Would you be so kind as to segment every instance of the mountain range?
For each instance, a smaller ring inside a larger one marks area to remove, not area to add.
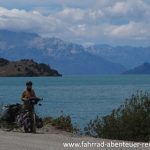
[[[102,57],[112,62],[121,64],[127,68],[133,68],[142,64],[145,62],[150,62],[150,47],[142,47],[124,46],[112,46],[108,45],[104,44],[106,45],[94,45],[87,48],[86,50],[91,53]]]
[[[60,73],[65,74],[119,74],[144,62],[149,62],[150,51],[150,47],[139,47],[123,46],[113,47],[109,45],[95,45],[87,47],[82,46],[82,45],[64,41],[64,40],[57,38],[53,38],[42,37],[37,34],[33,33],[23,32],[17,32],[5,30],[0,30],[0,57],[12,60],[29,59],[33,59],[39,63],[43,63],[50,64],[51,67],[57,69]]]
[[[11,60],[28,59],[33,59],[36,61],[44,63],[50,64],[52,68],[56,68],[60,73],[65,74],[117,74],[123,72],[125,69],[125,67],[117,63],[114,63],[105,59],[104,57],[94,55],[89,52],[85,51],[85,48],[81,45],[63,41],[63,40],[56,38],[44,38],[34,33],[18,32],[9,31],[5,30],[0,30],[0,57],[6,58]]]

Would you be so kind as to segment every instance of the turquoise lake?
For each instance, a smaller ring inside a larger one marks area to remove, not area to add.
[[[20,77],[0,77],[0,103],[7,104],[19,103],[21,102],[20,98],[22,93],[25,88],[25,84],[27,80],[32,80],[34,84],[33,88],[38,96],[43,98],[42,106],[37,108],[40,115],[45,116],[51,116],[55,117],[61,115],[63,111],[63,113],[67,115],[71,115],[74,123],[76,123],[82,127],[91,119],[93,119],[98,115],[103,116],[110,113],[112,109],[116,108],[123,103],[125,99],[130,97],[132,94],[137,92],[137,90],[150,91],[150,75],[110,75],[105,76],[74,76],[52,77],[34,77],[30,78]]]

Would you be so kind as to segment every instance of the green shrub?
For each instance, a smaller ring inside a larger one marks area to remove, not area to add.
[[[144,141],[146,142],[150,140],[150,97],[148,93],[137,92],[137,94],[136,95],[132,95],[131,98],[125,100],[124,104],[119,107],[118,109],[114,109],[111,114],[103,117],[98,117],[94,120],[91,120],[85,128],[84,130],[86,135],[88,135],[96,137],[112,139],[124,140],[137,141]]]
[[[62,115],[56,118],[48,117],[47,117],[43,119],[44,125],[50,124],[56,128],[57,129],[63,130],[69,132],[74,133],[72,132],[76,132],[76,134],[79,130],[75,127],[73,126],[71,118],[68,114],[68,116]]]

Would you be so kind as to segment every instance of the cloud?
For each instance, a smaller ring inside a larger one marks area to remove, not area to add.
[[[7,7],[0,7],[0,28],[18,31],[22,31],[35,32],[43,36],[53,36],[61,38],[68,41],[83,43],[96,43],[121,44],[127,44],[134,45],[138,44],[143,45],[148,45],[150,38],[150,28],[149,30],[150,22],[150,3],[146,0],[123,0],[125,1],[117,0],[93,0],[91,3],[91,0],[75,0],[77,1],[71,0],[42,0],[31,0],[27,2],[23,0],[21,4],[18,0],[12,0],[16,6],[16,8],[8,8],[8,0],[4,1],[0,0],[2,2],[3,6],[7,4]],[[23,8],[23,3],[25,5]]]
[[[124,16],[128,13],[129,9],[128,3],[127,3],[124,1],[120,2],[115,3],[113,6],[106,7],[106,8],[107,13],[106,11],[107,15],[108,13],[113,16],[119,17],[120,16]]]
[[[106,31],[106,35],[112,38],[121,39],[119,38],[123,39],[127,38],[127,40],[130,36],[130,39],[138,40],[141,39],[150,38],[150,30],[149,30],[147,25],[143,23],[129,22],[129,23],[125,25],[115,26],[117,25],[110,26],[104,31]]]
[[[96,24],[96,23],[98,20],[103,18],[104,16],[102,15],[104,15],[102,11],[101,10],[97,10],[87,9],[85,10],[77,8],[65,8],[65,9],[55,14],[55,17],[60,19],[61,20],[66,21],[70,23],[75,23],[79,25],[82,24]]]
[[[51,9],[55,9],[54,7],[64,8],[65,7],[80,8],[78,7],[82,8],[85,8],[90,7],[96,2],[100,0],[81,0],[83,1],[79,0],[29,0],[31,1],[23,0],[10,0],[12,1],[8,0],[0,0],[1,7],[2,6],[10,9],[14,8],[23,9],[33,9],[37,7],[49,7]]]
[[[48,34],[58,32],[63,29],[65,29],[65,26],[63,26],[63,22],[60,21],[62,20],[58,20],[58,19],[51,16],[44,16],[38,12],[36,11],[30,11],[28,12],[24,10],[20,10],[16,9],[9,10],[1,7],[0,10],[0,28],[3,29],[7,29],[19,31],[24,31],[35,32],[41,34],[48,33],[46,32],[50,33]]]
[[[117,19],[114,21],[118,22],[116,21],[117,20],[123,20],[121,21],[124,22],[124,20],[129,21],[127,22],[133,21],[137,22],[149,20],[150,15],[149,11],[150,13],[150,4],[145,1],[147,0],[126,0],[124,1],[117,1],[112,5],[105,8],[105,13],[111,20],[115,19]]]

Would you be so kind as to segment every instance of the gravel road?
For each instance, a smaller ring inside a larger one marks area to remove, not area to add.
[[[137,150],[150,149],[150,147],[148,148],[139,147],[137,148],[114,148],[112,147],[110,148],[105,145],[105,148],[96,147],[88,148],[87,146],[87,142],[96,143],[101,143],[110,144],[110,142],[116,143],[120,142],[124,142],[122,141],[114,141],[108,140],[98,139],[87,137],[76,137],[70,134],[66,134],[62,133],[61,134],[57,133],[47,133],[49,134],[42,133],[32,134],[28,134],[17,132],[8,132],[0,130],[0,150],[68,150],[66,149],[75,150],[98,150],[96,149],[105,150]],[[65,148],[63,145],[63,143],[70,143],[84,143],[84,147],[69,148]]]

